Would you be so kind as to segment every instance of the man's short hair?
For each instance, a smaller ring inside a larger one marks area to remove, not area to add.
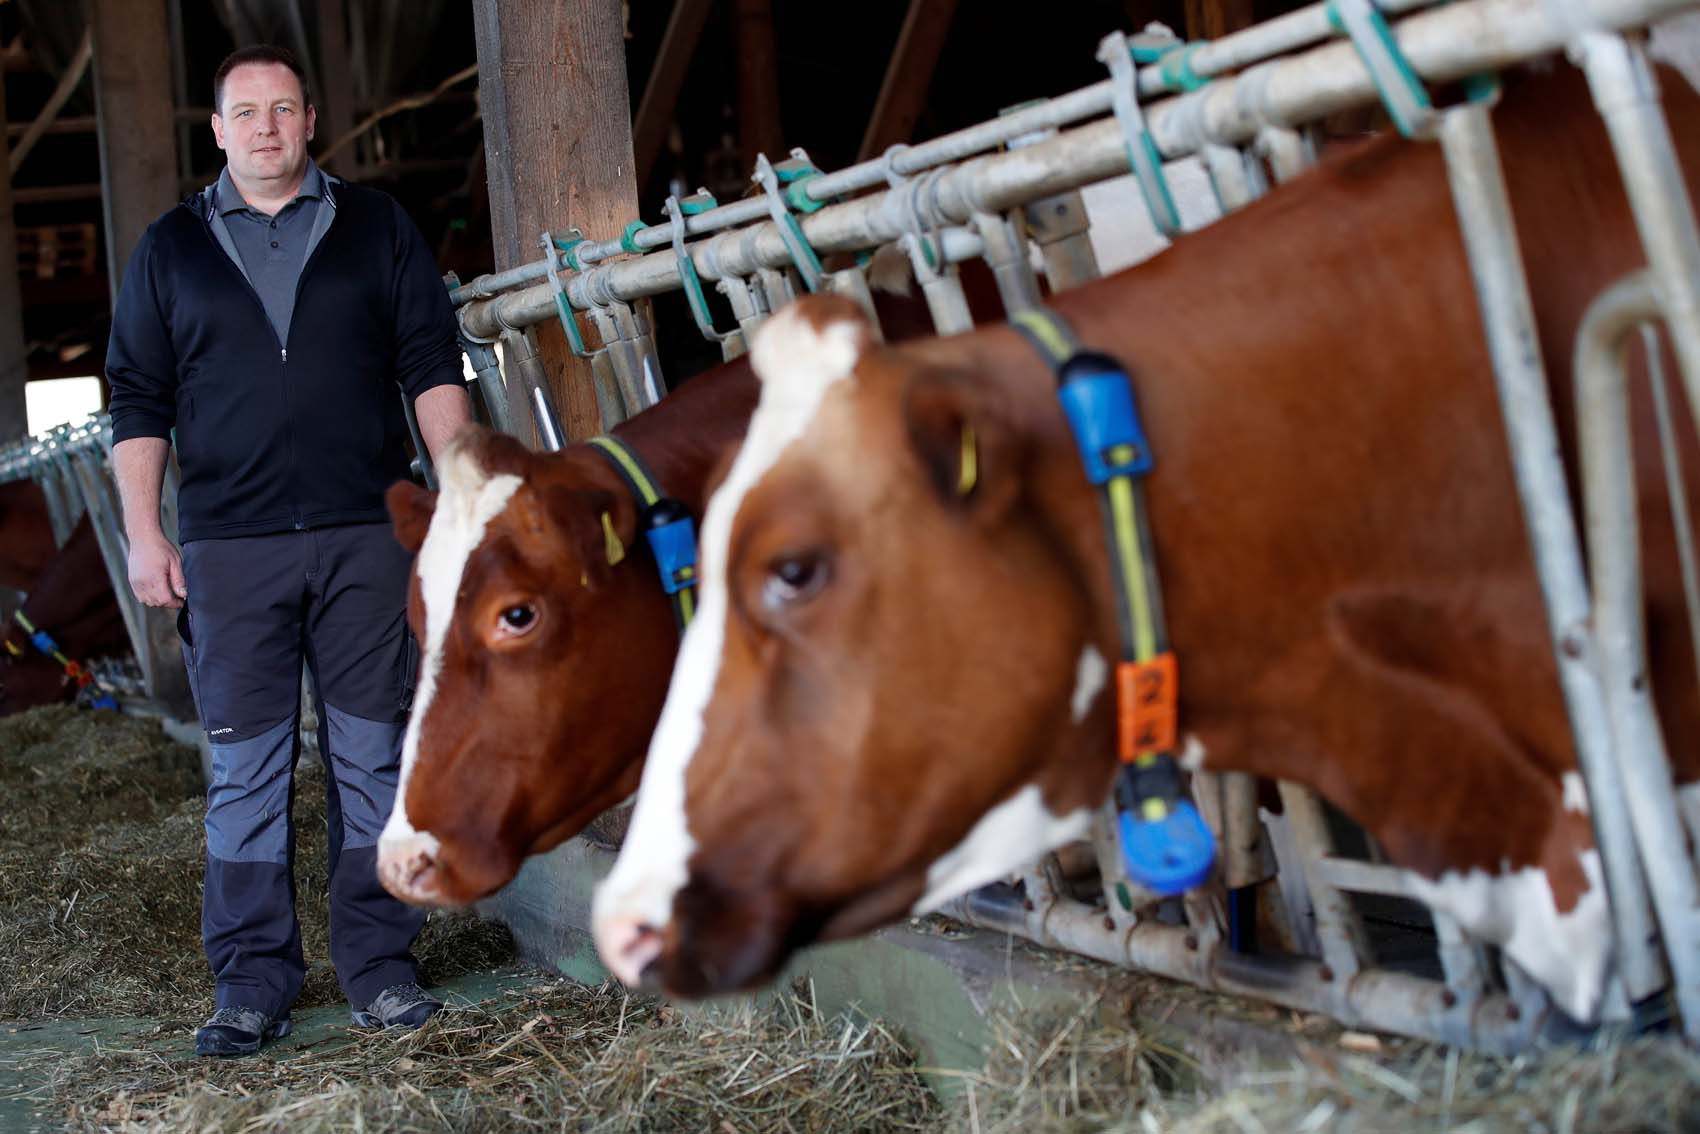
[[[237,67],[249,64],[279,64],[288,68],[296,77],[301,87],[304,107],[312,104],[308,93],[305,72],[291,51],[281,46],[266,44],[259,44],[238,49],[226,57],[216,70],[213,82],[214,111],[222,114],[222,95],[227,77]]]

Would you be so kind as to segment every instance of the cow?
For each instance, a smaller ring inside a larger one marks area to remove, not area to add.
[[[1308,784],[1368,830],[1426,901],[1511,957],[1579,1021],[1597,1016],[1613,933],[1467,263],[1438,147],[1387,136],[1341,149],[1305,175],[1143,264],[1053,301],[1085,345],[1116,355],[1130,370],[1157,462],[1147,492],[1171,643],[1180,663],[1185,764]],[[692,997],[758,985],[798,949],[928,911],[1085,833],[1116,767],[1106,664],[1120,644],[1104,529],[1044,360],[1008,326],[938,341],[879,348],[853,308],[817,298],[773,318],[752,346],[761,404],[703,519],[701,611],[686,634],[623,848],[594,901],[594,935],[604,963],[621,979]],[[1563,436],[1574,437],[1569,379],[1575,327],[1596,293],[1644,260],[1606,135],[1579,75],[1568,67],[1512,80],[1493,116]],[[1700,778],[1700,708],[1656,445],[1637,448],[1654,686],[1683,784]],[[1667,74],[1665,102],[1692,192],[1700,161],[1700,99]],[[1638,437],[1655,435],[1639,403]]]
[[[397,800],[379,843],[379,875],[387,889],[403,900],[429,906],[466,906],[511,880],[524,858],[550,850],[635,792],[645,751],[663,700],[678,641],[672,608],[661,588],[654,560],[640,537],[629,491],[602,454],[582,443],[550,455],[526,452],[513,438],[473,429],[440,462],[440,495],[403,483],[393,487],[388,500],[398,539],[417,554],[408,613],[423,654],[418,686],[404,742]],[[746,356],[693,378],[660,403],[611,431],[649,465],[664,491],[700,517],[710,475],[722,453],[741,439],[758,391]],[[910,339],[932,330],[923,300],[908,294],[906,259],[888,249],[870,267],[874,304],[886,335]],[[983,263],[964,264],[963,283],[972,314],[985,319],[999,313],[995,280]],[[518,607],[537,616],[522,634],[499,627],[499,618]],[[627,556],[610,566],[601,516],[605,511]]]
[[[55,548],[43,508],[38,514],[29,504],[26,493],[12,497],[23,502],[17,509],[0,511],[0,522],[18,541],[7,545],[5,571],[27,594],[19,609],[31,625],[49,634],[66,656],[82,665],[94,657],[129,653],[130,642],[89,516],[83,516],[62,548]],[[0,626],[0,716],[74,698],[78,687],[59,663],[38,651],[20,622],[10,620]]]
[[[57,551],[45,498],[39,485],[32,480],[24,479],[0,483],[0,587],[26,592]]]
[[[586,443],[574,444],[555,454],[533,453],[509,435],[475,427],[461,434],[438,462],[439,494],[402,481],[387,498],[397,538],[417,555],[407,609],[421,658],[395,805],[379,840],[379,875],[392,894],[420,905],[459,906],[487,895],[511,879],[524,856],[548,850],[633,793],[676,650],[675,616],[639,527],[638,507],[607,457]],[[709,475],[723,448],[741,436],[755,402],[756,386],[746,357],[697,377],[661,402],[611,431],[646,463],[663,491],[700,516]],[[605,513],[625,555],[611,566]]]

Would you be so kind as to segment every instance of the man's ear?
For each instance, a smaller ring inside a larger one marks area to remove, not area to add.
[[[401,480],[392,485],[387,492],[385,499],[398,542],[411,553],[417,554],[429,528],[437,501],[437,493],[427,490],[408,480]]]
[[[1029,450],[1026,434],[994,388],[963,373],[925,372],[910,380],[904,394],[904,416],[911,444],[940,500],[988,526],[1000,520],[1020,495]]]

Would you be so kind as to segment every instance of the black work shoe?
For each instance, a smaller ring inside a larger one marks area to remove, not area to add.
[[[408,982],[390,986],[382,991],[365,1009],[355,1009],[352,1013],[353,1022],[358,1026],[379,1028],[416,1029],[443,1007],[442,1002],[429,995],[416,983]]]
[[[288,1035],[292,1025],[288,1018],[274,1019],[255,1009],[235,1007],[219,1008],[195,1033],[196,1054],[200,1056],[240,1056],[256,1053],[264,1042]]]

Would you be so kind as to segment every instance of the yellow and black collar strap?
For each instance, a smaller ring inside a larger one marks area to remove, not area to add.
[[[694,616],[698,575],[697,552],[694,522],[688,510],[677,500],[663,495],[657,479],[633,449],[610,435],[600,435],[587,442],[607,459],[630,490],[638,511],[639,524],[655,557],[663,588],[672,601],[677,625],[682,632]],[[613,563],[623,556],[623,548],[606,514],[602,520],[609,547],[609,562]]]
[[[1122,653],[1117,668],[1117,735],[1120,764],[1116,792],[1123,855],[1130,879],[1160,894],[1177,894],[1204,882],[1214,862],[1215,839],[1185,792],[1173,754],[1177,744],[1178,672],[1166,638],[1154,552],[1142,482],[1153,468],[1153,457],[1135,403],[1131,380],[1122,366],[1108,355],[1082,350],[1072,328],[1050,308],[1036,307],[1017,313],[1010,322],[1055,372],[1059,397],[1088,478],[1099,493],[1114,577]]]

